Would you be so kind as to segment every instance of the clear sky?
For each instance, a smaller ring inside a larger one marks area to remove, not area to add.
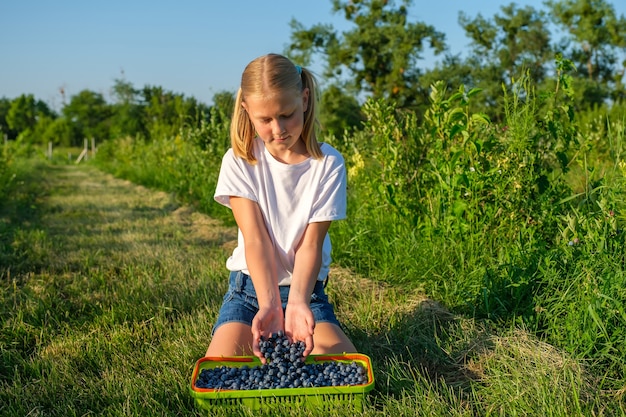
[[[60,88],[65,88],[67,98],[85,89],[102,93],[107,100],[115,79],[123,78],[138,89],[150,84],[209,104],[215,92],[236,90],[241,72],[246,64],[255,57],[270,52],[282,53],[290,39],[290,19],[295,18],[307,28],[317,23],[331,23],[339,32],[351,27],[341,14],[332,14],[330,0],[110,0],[102,1],[80,0],[0,0],[0,97],[14,98],[22,94],[32,94],[55,108],[61,104]],[[462,53],[468,41],[458,23],[459,10],[474,18],[480,12],[484,18],[491,18],[512,1],[489,0],[414,0],[409,16],[412,21],[422,21],[445,33],[451,54]],[[545,9],[542,0],[520,0],[515,2],[519,7],[530,5],[537,9]],[[626,13],[626,0],[612,0],[618,16]],[[425,62],[424,68],[432,66]]]

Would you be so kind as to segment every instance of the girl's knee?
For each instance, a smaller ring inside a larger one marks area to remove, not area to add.
[[[210,357],[233,356],[243,356],[252,355],[252,335],[250,326],[240,323],[231,322],[222,325],[216,329],[206,352],[205,356]]]
[[[318,323],[316,325],[314,337],[314,347],[313,354],[331,354],[356,353],[357,351],[354,345],[340,327],[330,323]]]

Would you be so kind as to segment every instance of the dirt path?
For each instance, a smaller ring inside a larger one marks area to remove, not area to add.
[[[48,178],[51,193],[45,202],[46,208],[41,220],[54,244],[50,249],[57,254],[51,259],[59,268],[70,267],[74,264],[105,259],[110,260],[128,261],[134,259],[152,260],[200,256],[210,250],[229,245],[236,239],[235,231],[222,225],[217,221],[195,212],[192,208],[178,205],[172,196],[163,192],[153,191],[113,177],[90,167],[56,166]]]

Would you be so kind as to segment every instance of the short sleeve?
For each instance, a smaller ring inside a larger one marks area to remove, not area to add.
[[[253,185],[251,176],[249,171],[245,166],[246,162],[235,156],[233,150],[229,149],[223,157],[214,197],[215,201],[225,206],[230,208],[230,197],[233,196],[246,198],[257,202],[257,197]]]
[[[316,199],[314,203],[309,222],[333,221],[346,218],[347,200],[347,182],[345,166],[341,155],[338,153],[328,156],[328,166],[329,172],[325,176],[319,187]]]

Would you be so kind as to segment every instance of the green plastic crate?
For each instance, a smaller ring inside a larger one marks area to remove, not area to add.
[[[374,388],[374,377],[370,358],[365,355],[356,353],[351,354],[309,355],[304,363],[342,362],[347,363],[356,362],[366,369],[368,378],[365,384],[349,386],[293,388],[246,390],[225,390],[197,388],[195,383],[203,369],[212,369],[220,366],[235,367],[247,366],[252,367],[261,365],[260,359],[252,356],[241,356],[216,358],[206,357],[199,359],[196,363],[191,378],[190,391],[198,407],[206,410],[210,410],[216,407],[231,408],[238,408],[244,406],[253,410],[259,410],[268,408],[278,405],[307,407],[311,406],[330,410],[340,405],[346,405],[362,410],[364,396]]]

